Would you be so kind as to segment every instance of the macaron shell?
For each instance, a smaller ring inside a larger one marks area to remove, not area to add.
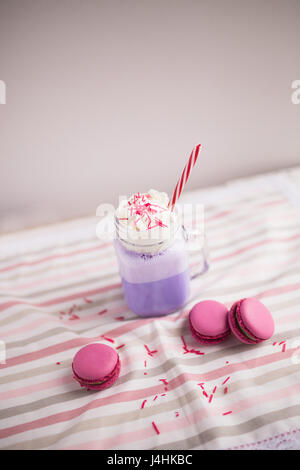
[[[98,391],[103,390],[111,386],[118,378],[120,373],[121,365],[120,361],[118,361],[114,374],[107,380],[105,381],[101,384],[95,385],[91,385],[87,386],[87,389],[90,390],[96,390]]]
[[[274,331],[274,321],[269,311],[266,306],[257,299],[253,298],[247,298],[242,300],[240,306],[239,305],[240,316],[247,330],[258,339],[265,340],[269,339],[273,335]]]
[[[214,338],[203,336],[196,332],[193,327],[190,321],[190,330],[193,337],[199,342],[203,344],[210,345],[218,344],[219,343],[223,341],[230,335],[230,331],[229,331],[225,334],[217,338]]]
[[[114,349],[104,344],[94,343],[96,344],[90,344],[80,349],[76,354],[73,360],[73,369],[77,376],[84,380],[89,380],[94,381],[103,379],[110,374],[116,367],[118,360],[118,354]]]
[[[210,300],[206,300],[198,303],[193,307],[189,315],[190,323],[195,332],[200,335],[205,337],[209,337],[213,338],[222,336],[228,333],[229,328],[228,321],[228,310],[226,306],[216,301]]]

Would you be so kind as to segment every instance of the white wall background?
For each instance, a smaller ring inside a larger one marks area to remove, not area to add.
[[[105,0],[0,0],[0,79],[5,81],[7,88],[7,103],[0,106],[0,157],[1,171],[0,200],[0,226],[4,230],[92,213],[100,202],[116,202],[118,194],[147,190],[151,187],[171,192],[193,145],[199,141],[206,147],[189,183],[189,189],[220,183],[232,178],[300,164],[300,107],[291,103],[291,82],[300,78],[300,0]]]

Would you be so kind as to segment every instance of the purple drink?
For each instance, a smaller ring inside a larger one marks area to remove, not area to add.
[[[126,301],[131,310],[141,316],[157,316],[169,314],[181,307],[188,301],[190,294],[190,277],[188,259],[183,238],[172,241],[174,242],[163,251],[153,254],[138,253],[127,249],[121,244],[119,240],[115,240],[115,247],[118,259],[123,288]]]

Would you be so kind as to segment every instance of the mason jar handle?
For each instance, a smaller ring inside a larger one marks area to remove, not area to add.
[[[196,278],[205,274],[208,270],[210,265],[209,256],[209,252],[205,235],[204,233],[199,232],[194,233],[190,232],[182,225],[183,236],[186,243],[188,247],[188,251],[191,258],[191,252],[196,254],[195,258],[197,259],[200,251],[200,259],[194,264],[198,266],[196,271],[191,273],[190,279],[192,280]],[[189,266],[193,268],[193,264]]]

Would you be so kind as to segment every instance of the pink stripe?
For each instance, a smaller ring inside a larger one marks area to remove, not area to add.
[[[5,438],[20,433],[58,423],[68,421],[82,415],[86,411],[106,405],[115,403],[128,402],[152,396],[157,393],[157,386],[153,386],[145,389],[138,390],[134,390],[123,392],[103,398],[99,398],[92,401],[87,404],[77,408],[45,417],[29,422],[17,425],[0,430],[0,438]],[[231,364],[207,373],[202,374],[201,378],[206,382],[224,376],[224,374],[231,373],[241,370],[254,369],[260,366],[276,362],[281,360],[285,360],[293,355],[298,348],[294,348],[282,353],[282,351],[261,357],[256,358],[239,363]],[[199,380],[199,374],[183,373],[173,379],[169,382],[169,390],[175,389],[186,383],[189,380]],[[270,396],[276,396],[274,391]],[[255,402],[257,405],[257,399],[255,398]]]
[[[14,398],[21,397],[33,393],[40,391],[49,390],[66,384],[75,383],[74,381],[72,372],[70,367],[68,375],[58,378],[51,379],[47,381],[38,383],[37,384],[33,384],[29,386],[19,387],[13,390],[8,390],[4,392],[0,393],[0,400],[8,400]],[[131,357],[126,357],[122,359],[122,367],[127,367],[131,365]],[[76,388],[79,387],[77,383]]]
[[[265,245],[269,243],[274,243],[278,242],[291,241],[300,238],[300,233],[297,234],[289,237],[283,238],[273,239],[263,240],[259,242],[254,243],[246,247],[240,248],[240,249],[228,254],[212,259],[212,262],[214,262],[230,258],[237,255],[247,251],[250,249],[255,248],[255,247]]]
[[[149,431],[149,426],[146,427],[142,428],[105,439],[78,444],[64,448],[69,450],[74,449],[112,449],[127,444],[152,437]],[[175,431],[194,426],[199,424],[200,421],[213,416],[219,416],[224,414],[224,412],[219,406],[209,410],[209,411],[204,407],[178,419],[162,422],[159,423],[160,433],[167,435]],[[249,398],[242,400],[231,407],[231,412],[235,414],[257,405],[257,403],[272,402],[299,393],[300,389],[300,383],[299,383],[289,387],[262,395]]]
[[[62,344],[54,345],[48,348],[39,351],[34,353],[29,353],[30,357],[29,359],[26,359],[27,355],[18,356],[7,361],[7,365],[11,366],[14,365],[34,360],[56,353],[55,350],[56,346],[59,349],[58,352],[68,349],[70,347],[64,348],[64,343]],[[106,335],[109,336],[118,337],[128,332],[141,327],[148,323],[155,321],[155,318],[148,318],[146,319],[139,319],[135,321],[131,322],[126,322],[126,324],[120,326],[112,329],[106,332]],[[260,298],[273,296],[299,289],[300,287],[300,283],[290,285],[286,286],[282,286],[256,295],[257,298]],[[176,318],[169,317],[164,319],[164,321],[176,321]],[[77,320],[78,323],[81,320]],[[117,311],[120,313],[120,310]],[[36,354],[36,357],[33,356]]]
[[[64,319],[60,319],[47,316],[31,322],[23,326],[16,328],[4,331],[1,330],[1,337],[5,338],[16,335],[25,333],[27,331],[32,331],[40,326],[44,324],[52,324],[58,326],[62,324],[70,326],[68,318]],[[99,319],[99,313],[97,310],[97,313],[89,315],[83,315],[85,316],[76,320],[76,325],[81,325],[94,320]],[[112,308],[108,310],[104,313],[109,313],[111,316],[116,314],[128,312],[129,310],[127,305],[122,302],[119,307]]]
[[[110,262],[103,264],[98,262],[96,266],[89,267],[88,269],[83,269],[75,271],[72,269],[71,271],[61,275],[57,275],[49,277],[42,277],[26,283],[6,286],[1,283],[1,289],[8,291],[13,291],[20,290],[41,285],[51,282],[55,282],[63,280],[63,281],[69,279],[79,276],[96,272],[100,273],[103,268],[110,267],[112,266],[112,259]]]
[[[67,301],[94,295],[121,287],[121,283],[117,283],[98,288],[73,294],[38,303],[33,303],[22,301],[11,301],[0,304],[0,312],[12,306],[19,305],[28,305],[34,307],[41,307],[50,306],[62,303]]]
[[[31,385],[25,387],[21,387],[14,390],[10,390],[0,393],[0,400],[7,400],[27,395],[33,393],[46,390],[71,383],[75,382],[71,373],[69,375],[59,378],[49,380],[44,382]]]
[[[90,343],[92,341],[98,341],[103,339],[101,335],[89,338],[80,337],[82,338],[77,338],[61,343],[56,344],[43,349],[11,358],[8,358],[5,365],[0,365],[0,369],[3,368],[10,367],[28,362],[33,361],[55,354],[83,345]]]
[[[0,267],[0,272],[5,272],[23,266],[31,266],[45,262],[53,259],[60,258],[70,257],[75,255],[93,251],[98,250],[107,246],[111,246],[111,243],[103,243],[103,244],[91,247],[84,249],[74,251],[67,253],[63,253],[54,255],[50,255],[46,257],[42,258],[32,261],[25,261],[1,268]]]
[[[285,285],[287,286],[282,286],[275,288],[267,290],[257,295],[256,297],[259,298],[274,296],[289,292],[300,289],[300,283],[294,283],[296,284]]]

